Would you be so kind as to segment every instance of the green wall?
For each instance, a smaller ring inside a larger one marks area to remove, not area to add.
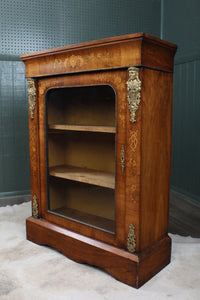
[[[101,38],[130,33],[144,31],[159,37],[160,33],[160,0],[41,0],[31,0],[27,1],[21,0],[12,0],[6,1],[4,0],[0,2],[0,54],[6,56],[10,55],[19,59],[19,55],[32,52],[70,44],[83,42]]]
[[[11,197],[19,195],[25,195],[30,193],[29,172],[28,139],[28,121],[27,114],[28,110],[27,106],[26,84],[24,74],[24,67],[22,63],[18,61],[0,61],[0,167],[0,198]]]
[[[165,0],[162,2],[163,13],[161,21],[163,38],[172,42],[178,44],[178,50],[175,57],[174,80],[173,115],[172,148],[172,158],[171,185],[172,189],[188,197],[194,201],[200,203],[200,83],[200,5],[200,1],[196,0]]]
[[[199,81],[200,73],[200,40],[199,36],[200,20],[199,14],[200,4],[199,0],[67,0],[33,0],[29,1],[19,0],[0,1],[0,139],[0,199],[13,196],[20,196],[30,194],[30,186],[28,142],[28,118],[27,89],[24,66],[18,55],[32,52],[96,39],[137,32],[145,32],[178,44],[178,51],[175,58],[174,92],[172,151],[172,167],[171,188],[187,196],[195,201],[200,202],[200,161],[199,157],[200,149],[199,127],[200,103],[199,99],[200,93]]]
[[[136,32],[147,32],[158,37],[160,36],[160,0],[81,0],[76,0],[74,1],[64,1],[65,16],[64,21],[66,25],[65,38],[65,43],[70,44],[93,40]]]
[[[28,115],[27,84],[25,78],[25,68],[18,55],[25,53],[42,50],[48,48],[60,46],[64,44],[65,38],[62,31],[65,27],[63,20],[64,15],[63,6],[64,1],[34,1],[15,0],[3,1],[0,2],[0,105],[0,204],[5,203],[5,199],[30,195],[30,172],[29,161],[28,138]]]

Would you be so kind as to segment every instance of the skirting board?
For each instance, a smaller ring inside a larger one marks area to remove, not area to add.
[[[13,205],[20,204],[26,202],[31,201],[31,192],[29,191],[22,191],[18,192],[14,191],[15,192],[0,193],[0,207],[3,207],[9,205]]]
[[[200,237],[200,203],[196,203],[189,198],[188,198],[184,195],[171,190],[170,197],[169,223],[169,232],[176,234],[198,238]]]
[[[79,263],[86,263],[103,269],[118,280],[131,286],[137,288],[141,286],[156,274],[168,264],[169,264],[171,256],[171,239],[167,236],[153,245],[153,246],[138,254],[132,254],[124,250],[84,236],[62,228],[56,225],[54,225],[43,219],[36,219],[32,217],[26,219],[27,239],[37,244],[50,246],[56,249],[71,259]]]

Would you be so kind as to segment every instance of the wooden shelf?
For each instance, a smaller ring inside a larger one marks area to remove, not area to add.
[[[90,214],[83,212],[82,212],[78,210],[65,207],[64,207],[51,211],[60,215],[68,217],[71,219],[95,226],[95,227],[102,228],[108,231],[115,232],[115,223],[113,220]]]
[[[116,129],[115,126],[98,126],[80,125],[75,125],[57,124],[49,124],[48,129],[51,130],[69,131],[79,131],[94,132],[111,133],[116,133]]]
[[[113,189],[115,189],[115,177],[114,173],[107,172],[90,169],[84,168],[65,165],[61,165],[61,166],[50,167],[49,170],[49,175],[57,177],[76,181],[84,183],[96,185]]]

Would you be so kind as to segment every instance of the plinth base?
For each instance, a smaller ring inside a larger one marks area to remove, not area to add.
[[[132,254],[124,250],[90,238],[84,236],[62,228],[43,219],[36,219],[31,217],[26,220],[27,239],[37,244],[50,246],[58,250],[71,259],[79,263],[86,263],[101,268],[120,281],[136,288],[140,287],[162,269],[170,262],[171,252],[171,239],[167,236],[153,245],[153,246],[138,254]]]

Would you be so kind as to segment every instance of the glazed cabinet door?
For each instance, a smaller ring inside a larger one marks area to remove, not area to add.
[[[69,76],[51,77],[38,80],[39,121],[41,200],[41,217],[51,222],[70,230],[121,247],[126,247],[124,222],[125,206],[125,172],[124,157],[126,122],[126,72],[122,71],[114,72],[106,72],[79,74]]]

